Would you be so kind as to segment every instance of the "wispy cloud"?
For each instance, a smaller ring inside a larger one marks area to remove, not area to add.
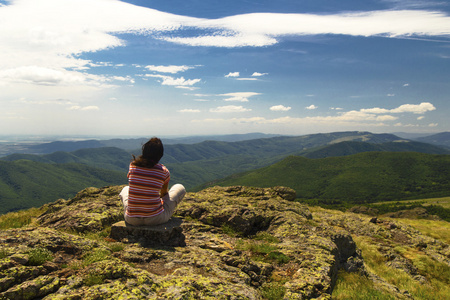
[[[186,79],[183,77],[175,78],[175,77],[157,74],[147,74],[144,76],[149,77],[158,78],[162,79],[161,83],[162,85],[175,86],[192,86],[201,81],[201,79]]]
[[[259,79],[255,78],[236,78],[236,80],[245,81],[256,81]]]
[[[215,19],[195,18],[167,13],[115,0],[22,0],[10,2],[6,5],[0,6],[0,19],[2,23],[0,30],[0,81],[4,84],[11,82],[22,82],[41,85],[64,85],[76,83],[101,86],[108,82],[108,76],[88,75],[86,71],[99,64],[83,58],[80,54],[127,46],[127,42],[120,38],[118,34],[131,33],[151,39],[159,39],[174,43],[193,46],[224,47],[258,47],[274,45],[289,36],[321,35],[380,36],[395,38],[413,36],[436,37],[450,37],[450,16],[444,12],[425,10],[385,10],[331,14],[302,14],[260,13],[244,14]],[[163,73],[181,72],[186,66],[152,66],[148,68]]]
[[[383,11],[375,11],[344,13],[324,15],[314,14],[289,14],[267,13],[257,13],[232,16],[214,20],[194,20],[188,24],[193,27],[216,30],[213,35],[202,35],[190,37],[165,37],[164,40],[187,45],[196,46],[235,47],[251,46],[256,47],[277,44],[282,37],[290,35],[306,35],[339,34],[355,36],[375,36],[394,37],[417,36],[448,36],[450,31],[450,18],[444,12],[423,10],[385,10]]]
[[[159,65],[160,66],[153,65],[149,65],[145,67],[145,68],[151,71],[153,71],[161,73],[166,73],[175,74],[180,72],[184,72],[190,69],[194,69],[195,67],[196,66],[192,66],[180,65],[182,66],[172,65],[165,66]]]
[[[76,105],[71,107],[70,106],[69,110],[73,110],[90,111],[95,111],[99,110],[99,107],[97,106],[83,106],[85,107]]]
[[[251,111],[251,109],[243,108],[245,107],[241,106],[230,105],[228,106],[222,106],[215,108],[210,109],[210,112],[219,113],[227,113],[244,112]]]
[[[313,105],[310,105],[306,107],[304,107],[308,110],[314,110],[318,108],[317,106],[312,104]]]
[[[231,93],[221,94],[218,96],[223,96],[228,97],[223,100],[228,101],[247,102],[248,102],[250,97],[261,95],[261,93],[251,92],[234,92],[236,93]]]
[[[178,110],[178,112],[183,113],[199,113],[202,111],[198,109],[181,109],[183,110]]]

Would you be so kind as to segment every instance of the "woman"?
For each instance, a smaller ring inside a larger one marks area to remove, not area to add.
[[[142,146],[142,154],[137,158],[133,156],[134,160],[130,164],[128,175],[129,186],[126,186],[119,195],[123,203],[125,211],[125,221],[132,225],[155,225],[167,222],[171,217],[176,207],[182,200],[186,192],[184,186],[180,184],[176,184],[169,191],[168,189],[170,174],[169,170],[159,162],[163,155],[164,150],[162,142],[159,138],[154,137]]]

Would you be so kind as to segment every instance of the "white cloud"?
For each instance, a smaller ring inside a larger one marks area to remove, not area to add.
[[[361,110],[362,112],[378,114],[385,113],[406,113],[423,114],[429,111],[432,111],[436,109],[433,104],[432,104],[428,102],[423,102],[417,105],[415,104],[405,104],[393,109],[376,108],[364,109]]]
[[[318,107],[314,105],[311,105],[307,107],[304,107],[308,110],[314,110],[318,108]]]
[[[0,79],[3,85],[13,82],[23,82],[40,85],[57,85],[78,84],[110,87],[104,83],[112,80],[106,75],[102,76],[85,73],[91,68],[97,66],[110,66],[110,63],[90,61],[82,58],[81,53],[96,52],[128,45],[117,35],[127,33],[192,46],[232,47],[257,47],[273,45],[286,36],[295,36],[333,34],[339,35],[401,37],[416,36],[449,36],[450,28],[450,16],[444,12],[425,10],[384,10],[331,14],[254,13],[237,15],[215,19],[195,18],[167,13],[115,0],[16,0],[0,7],[0,68],[2,72]],[[179,72],[192,67],[184,66],[149,66],[153,71],[166,73]],[[191,36],[186,37],[184,29],[188,29]],[[229,77],[234,77],[240,72],[231,72]]]
[[[423,114],[429,111],[431,111],[436,110],[436,109],[433,104],[432,104],[428,102],[423,102],[417,105],[413,104],[405,104],[398,107],[389,111],[392,113],[402,113],[407,112],[417,114]]]
[[[181,89],[183,89],[193,91],[199,89],[198,87],[188,86],[176,86],[176,88]]]
[[[396,95],[394,94],[387,94],[388,97],[394,97]]]
[[[421,116],[417,118],[417,120],[421,120],[425,118],[424,116]]]
[[[84,107],[77,105],[70,107],[69,110],[73,110],[90,111],[94,111],[99,110],[99,107],[97,106],[84,106]]]
[[[403,87],[408,87],[409,85],[409,83],[405,83],[404,85],[403,83]]]
[[[236,78],[236,80],[245,81],[256,81],[259,79],[255,78]]]
[[[59,85],[70,85],[87,84],[91,83],[92,78],[92,84],[96,84],[107,81],[104,77],[86,74],[78,72],[69,71],[62,69],[57,69],[35,66],[20,66],[20,67],[9,69],[4,69],[0,71],[0,79],[4,84],[8,82],[25,83],[29,83],[39,85],[46,85],[50,86]]]
[[[161,66],[149,65],[145,67],[145,68],[151,71],[153,71],[161,73],[168,73],[175,74],[179,72],[184,72],[190,69],[194,69],[196,67],[183,65],[181,66],[171,65],[165,66]]]
[[[244,112],[251,111],[251,109],[243,108],[245,107],[241,106],[230,105],[228,106],[221,106],[216,108],[210,109],[210,112],[223,113],[229,113],[240,112]]]
[[[330,107],[331,110],[343,110],[343,108],[337,107]]]
[[[251,76],[255,77],[259,77],[263,76],[268,75],[268,73],[264,73],[254,72]]]
[[[201,81],[201,79],[185,79],[184,77],[176,78],[169,76],[154,74],[147,74],[144,76],[149,77],[158,78],[162,79],[161,83],[162,85],[177,86],[191,86]]]
[[[274,106],[270,107],[270,110],[275,111],[288,111],[292,108],[291,107],[287,107],[282,105],[276,105],[278,106]]]
[[[224,96],[229,98],[223,99],[226,101],[246,102],[250,101],[247,99],[249,98],[257,95],[261,95],[261,93],[251,92],[237,92],[235,93],[231,93],[221,94],[218,96]]]
[[[238,72],[231,72],[228,74],[224,76],[228,78],[229,77],[239,77],[240,75],[240,73]]]
[[[191,37],[165,37],[164,40],[177,43],[194,46],[237,47],[252,46],[256,47],[276,44],[281,37],[291,35],[308,35],[339,34],[355,36],[383,36],[388,37],[423,36],[448,36],[450,29],[450,17],[443,12],[420,10],[380,10],[364,12],[347,12],[336,14],[292,14],[270,13],[257,13],[238,15],[212,20],[189,20],[188,23],[193,27],[215,30],[213,35],[202,35]]]
[[[201,111],[197,109],[181,109],[183,110],[178,110],[178,112],[183,113],[200,113]]]

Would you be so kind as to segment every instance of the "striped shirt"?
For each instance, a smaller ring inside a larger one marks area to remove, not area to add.
[[[128,217],[150,217],[158,215],[164,211],[163,205],[163,201],[160,197],[160,192],[164,184],[169,182],[170,178],[170,173],[166,167],[161,164],[157,164],[152,168],[146,168],[140,167],[130,164],[128,175],[129,187],[129,193],[127,210],[125,212]]]

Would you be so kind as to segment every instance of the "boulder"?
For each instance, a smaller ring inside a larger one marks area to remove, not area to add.
[[[122,221],[116,223],[111,226],[110,238],[123,242],[138,243],[142,246],[146,247],[153,246],[169,246],[173,247],[180,246],[185,246],[185,237],[183,234],[181,226],[182,220],[183,219],[172,217],[167,223],[149,226],[134,226]]]

